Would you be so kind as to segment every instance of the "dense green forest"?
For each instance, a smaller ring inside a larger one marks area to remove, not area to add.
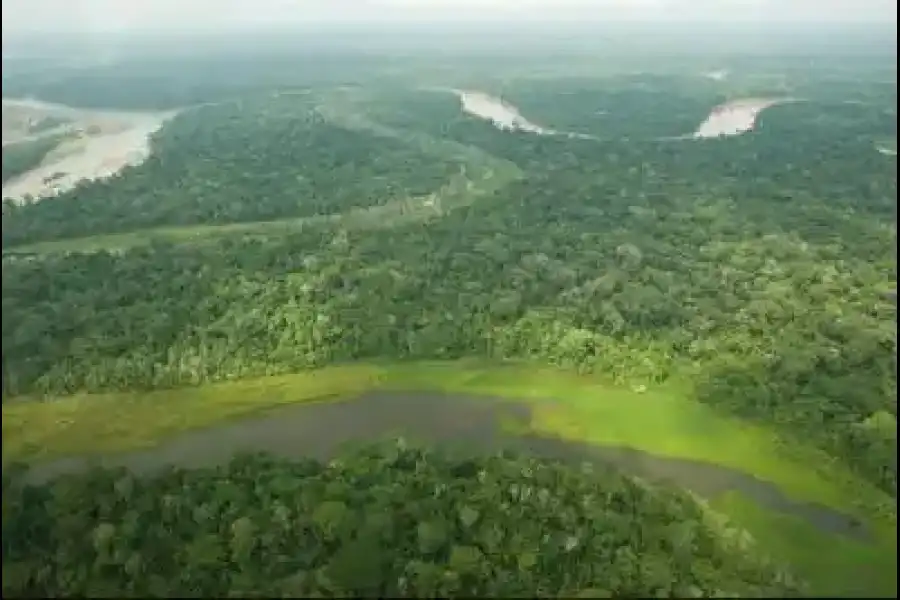
[[[46,239],[136,230],[155,226],[245,222],[341,213],[355,207],[365,207],[432,193],[463,168],[461,164],[390,138],[352,131],[325,123],[304,94],[287,94],[277,97],[227,103],[185,111],[154,138],[155,152],[148,161],[103,182],[82,183],[59,200],[18,207],[9,202],[4,206],[3,243],[9,245]]]
[[[844,457],[885,490],[896,491],[896,432],[895,307],[883,293],[895,287],[896,175],[893,159],[876,154],[870,141],[844,134],[888,124],[864,111],[799,104],[770,109],[756,134],[689,144],[577,140],[498,132],[488,124],[460,115],[452,97],[424,92],[372,100],[370,116],[383,124],[476,146],[521,166],[523,178],[440,220],[369,231],[328,224],[315,228],[175,247],[162,243],[121,253],[57,256],[39,260],[7,260],[3,270],[3,350],[6,395],[180,385],[317,366],[333,361],[380,357],[425,358],[464,356],[527,357],[608,373],[625,382],[660,381],[689,373],[700,399],[801,432]],[[155,159],[107,182],[87,184],[60,198],[7,211],[3,226],[4,244],[165,224],[213,223],[331,212],[433,190],[458,166],[406,148],[401,141],[342,129],[309,110],[306,97],[284,96],[190,111],[162,131]]]
[[[896,138],[896,91],[874,67],[853,85],[799,58],[782,63],[782,78],[749,75],[722,82],[691,74],[491,77],[458,66],[441,70],[459,84],[501,95],[539,125],[594,135],[595,140],[504,131],[461,111],[459,100],[426,77],[416,60],[378,81],[378,61],[332,57],[320,66],[304,63],[292,74],[275,59],[253,74],[240,62],[226,83],[221,60],[196,61],[172,76],[172,58],[135,67],[107,66],[37,80],[22,73],[4,77],[4,91],[86,106],[185,108],[154,136],[151,158],[104,181],[85,182],[56,197],[25,205],[3,203],[2,344],[4,403],[89,392],[162,389],[294,372],[344,362],[462,358],[529,361],[596,375],[637,391],[669,382],[720,414],[746,419],[775,430],[783,440],[811,443],[893,498],[897,492],[896,249],[896,158],[876,152],[876,141]],[[36,595],[340,595],[776,595],[803,591],[745,548],[723,547],[694,501],[608,473],[597,476],[507,457],[465,462],[416,450],[382,450],[353,455],[331,466],[243,458],[219,470],[174,472],[148,479],[103,472],[33,488],[4,476],[4,593]],[[691,133],[714,105],[734,97],[777,94],[802,100],[766,109],[750,134],[711,140],[663,139]],[[427,218],[396,219],[386,208],[413,206],[433,207]],[[507,490],[538,485],[548,492],[506,499]],[[379,557],[357,572],[347,568],[361,552]],[[403,505],[396,522],[369,517]],[[380,226],[360,228],[356,210]],[[564,536],[577,546],[559,551]]]
[[[685,493],[653,489],[609,470],[589,471],[507,455],[474,459],[390,444],[354,452],[327,466],[312,460],[292,464],[264,456],[240,456],[222,468],[193,471],[176,470],[140,479],[124,471],[100,471],[39,486],[29,485],[3,471],[3,597],[174,597],[526,597],[795,597],[802,589],[795,578],[762,558],[752,541],[707,512]]]

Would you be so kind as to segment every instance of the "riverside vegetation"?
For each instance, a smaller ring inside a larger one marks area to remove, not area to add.
[[[152,397],[166,402],[210,386],[349,363],[374,365],[470,358],[549,365],[599,378],[608,389],[628,390],[629,419],[640,423],[643,399],[663,389],[682,405],[768,434],[786,456],[814,455],[858,491],[857,514],[875,528],[887,563],[896,565],[896,515],[896,304],[896,158],[876,153],[873,143],[896,130],[895,91],[862,76],[857,89],[869,103],[843,104],[840,85],[812,72],[801,87],[812,100],[766,109],[755,132],[728,139],[664,141],[660,137],[688,133],[733,87],[763,95],[756,82],[706,82],[690,89],[680,76],[561,79],[556,83],[483,80],[481,86],[521,106],[527,117],[561,130],[588,130],[597,140],[501,131],[463,112],[452,94],[406,86],[331,87],[318,82],[295,94],[257,82],[228,100],[184,110],[154,136],[151,159],[106,181],[84,183],[54,199],[3,206],[3,326],[4,462],[30,458],[21,439],[40,439],[47,453],[76,431],[90,452],[91,439],[110,439],[89,406],[106,406],[111,424]],[[788,552],[727,534],[685,493],[648,487],[618,473],[584,473],[572,467],[507,456],[460,460],[433,450],[387,447],[351,454],[331,465],[266,458],[243,459],[217,469],[173,472],[144,479],[121,472],[97,472],[37,485],[3,474],[4,595],[227,595],[771,595],[809,592],[896,594],[896,566],[869,590],[836,562],[803,569],[809,549]],[[73,101],[85,91],[43,89],[48,101]],[[172,108],[162,91],[138,108]],[[662,97],[669,110],[641,118]],[[827,571],[846,573],[849,580],[834,584]],[[200,411],[220,410],[211,394]],[[812,589],[789,573],[797,565]],[[771,551],[786,563],[776,566],[763,555]],[[662,453],[667,434],[654,429]],[[335,393],[320,382],[316,394]]]

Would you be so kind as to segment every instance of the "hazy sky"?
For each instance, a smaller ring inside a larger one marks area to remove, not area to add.
[[[2,0],[2,29],[9,32],[50,30],[85,31],[121,31],[179,29],[186,30],[297,25],[326,22],[379,23],[419,21],[441,22],[449,19],[471,21],[488,17],[539,22],[551,19],[586,21],[672,21],[763,22],[896,23],[897,0]]]

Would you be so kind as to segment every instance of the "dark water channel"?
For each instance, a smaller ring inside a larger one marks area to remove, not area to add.
[[[554,459],[611,463],[625,472],[651,480],[676,484],[705,497],[712,497],[728,491],[737,491],[769,509],[802,518],[821,530],[864,540],[870,536],[857,519],[820,505],[795,501],[784,495],[777,486],[741,472],[709,463],[662,457],[626,448],[606,447],[532,435],[517,435],[504,431],[503,423],[516,422],[527,424],[530,420],[530,407],[526,404],[472,396],[425,393],[373,392],[352,400],[299,405],[273,410],[263,415],[207,429],[184,433],[151,449],[92,459],[66,458],[38,465],[28,474],[31,481],[44,481],[61,474],[80,471],[95,463],[104,466],[124,466],[138,473],[150,473],[165,466],[200,467],[226,463],[235,453],[266,451],[287,458],[314,457],[325,460],[331,457],[345,445],[403,435],[407,439],[476,452],[487,452],[506,449]]]

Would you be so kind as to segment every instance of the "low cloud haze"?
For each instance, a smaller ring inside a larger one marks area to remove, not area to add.
[[[318,24],[370,26],[374,29],[390,24],[502,21],[545,23],[556,21],[611,23],[621,22],[676,23],[706,22],[765,25],[826,23],[887,25],[896,24],[897,0],[3,0],[2,5],[2,32],[19,33],[54,31],[75,33],[155,31],[206,31],[298,27]]]

